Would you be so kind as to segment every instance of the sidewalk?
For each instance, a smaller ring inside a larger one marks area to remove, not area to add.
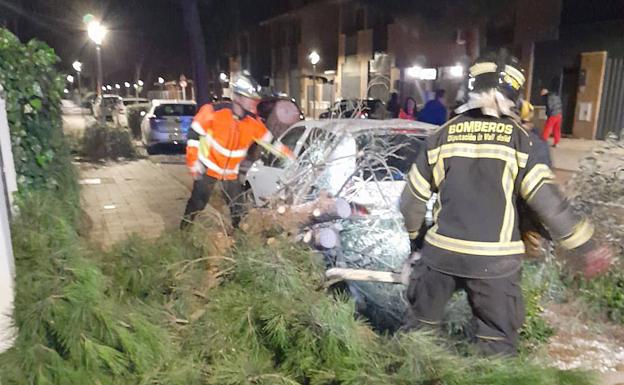
[[[178,228],[190,192],[188,188],[171,176],[161,166],[146,159],[136,161],[99,166],[88,164],[81,165],[80,170],[82,188],[81,203],[91,222],[90,239],[106,248],[134,233],[146,238],[155,238],[165,231],[171,231]]]
[[[553,167],[558,181],[562,186],[567,182],[574,172],[579,171],[581,162],[585,157],[592,156],[594,151],[602,147],[606,141],[580,139],[562,138],[556,149],[551,147],[551,155],[553,163]],[[613,154],[613,159],[624,160],[624,148],[614,148],[609,151]],[[614,167],[622,163],[613,161]]]

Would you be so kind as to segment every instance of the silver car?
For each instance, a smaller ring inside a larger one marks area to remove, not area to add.
[[[397,200],[405,184],[404,177],[415,158],[415,154],[422,144],[422,140],[429,135],[436,126],[427,123],[395,119],[391,120],[336,119],[332,120],[312,120],[295,123],[275,141],[286,146],[299,158],[313,141],[321,135],[330,133],[344,135],[340,143],[328,156],[330,181],[329,192],[333,194],[337,193],[357,167],[359,147],[374,138],[386,141],[404,143],[403,147],[397,146],[396,153],[390,154],[387,163],[391,165],[395,174],[391,180],[387,179],[377,183],[370,191],[350,198],[355,203],[367,205],[377,198],[375,192],[382,183],[384,191],[390,194],[392,200]],[[255,204],[261,207],[284,186],[286,164],[269,152],[253,163],[242,182],[251,190]],[[368,189],[360,189],[364,192]]]
[[[142,141],[148,152],[153,153],[157,145],[162,144],[175,144],[186,145],[187,135],[196,112],[196,105],[194,101],[171,100],[153,100],[151,108],[147,112],[142,121],[141,126]]]

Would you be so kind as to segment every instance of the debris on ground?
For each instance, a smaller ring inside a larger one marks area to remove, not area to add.
[[[624,330],[621,326],[591,320],[579,313],[580,308],[585,305],[573,302],[564,304],[551,304],[545,309],[543,316],[555,330],[555,334],[550,339],[544,349],[550,363],[555,367],[565,370],[573,369],[594,370],[602,373],[609,372],[624,372]]]

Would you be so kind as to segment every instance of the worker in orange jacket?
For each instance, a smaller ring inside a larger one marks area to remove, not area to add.
[[[204,209],[216,184],[220,182],[227,202],[229,206],[233,228],[237,227],[244,213],[243,200],[243,189],[238,179],[239,165],[246,156],[249,148],[255,141],[269,147],[273,138],[272,134],[256,115],[256,109],[261,97],[258,91],[259,87],[253,79],[242,74],[234,77],[231,87],[233,92],[233,101],[213,103],[204,105],[195,116],[187,136],[186,163],[194,179],[192,194],[187,204],[180,228],[184,228],[191,224],[197,213]],[[286,147],[279,145],[274,149],[292,159],[292,153]]]

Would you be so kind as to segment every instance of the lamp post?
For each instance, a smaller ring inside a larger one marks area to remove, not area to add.
[[[320,61],[320,57],[318,53],[316,51],[312,51],[309,55],[308,57],[313,67],[313,97],[312,95],[313,101],[313,116],[315,119],[316,115],[316,65]]]
[[[98,96],[102,95],[101,94],[103,83],[102,67],[101,54],[101,45],[105,36],[107,32],[106,28],[97,21],[93,20],[88,24],[87,28],[88,36],[96,45],[97,69],[97,88]]]
[[[130,89],[131,84],[130,83],[126,81],[125,83],[124,81],[124,85],[126,89],[126,97],[130,96],[129,95]]]
[[[72,66],[76,73],[77,83],[78,90],[79,104],[81,104],[81,78],[82,64],[81,62],[76,60],[72,64]]]
[[[136,97],[138,98],[143,86],[144,86],[144,82],[143,81],[139,79],[137,82],[137,84],[135,86],[136,93]]]

